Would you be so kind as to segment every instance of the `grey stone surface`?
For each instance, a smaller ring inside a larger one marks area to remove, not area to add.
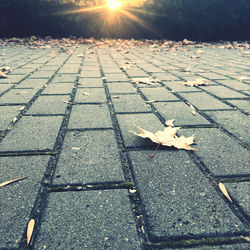
[[[28,78],[24,80],[23,81],[14,87],[19,88],[28,88],[39,89],[43,87],[48,81],[48,79],[34,79]]]
[[[27,114],[64,114],[67,106],[67,102],[69,101],[70,97],[69,95],[65,95],[63,96],[40,96],[32,105],[28,111]]]
[[[198,149],[195,153],[205,165],[212,173],[214,175],[221,175],[219,176],[228,175],[244,175],[250,174],[249,164],[250,162],[250,152],[237,143],[236,141],[218,129],[214,128],[199,128],[195,129],[182,129],[178,132],[182,135],[187,136],[195,135],[195,140],[198,144],[194,147]]]
[[[112,101],[116,113],[123,112],[132,112],[130,113],[137,112],[150,112],[151,110],[146,104],[142,98],[139,94],[133,94],[129,95],[121,95],[111,96]]]
[[[60,74],[77,74],[79,69],[79,65],[80,67],[79,63],[75,64],[69,64],[67,61],[67,63],[63,65],[63,67],[57,72]]]
[[[85,77],[89,78],[94,77],[94,78],[98,77],[102,77],[101,76],[100,70],[94,71],[82,70],[80,74],[80,77]]]
[[[76,79],[76,76],[78,75],[74,74],[56,74],[53,79],[52,82],[56,82],[61,83],[65,82],[74,83]]]
[[[238,111],[207,111],[206,114],[226,129],[230,132],[235,135],[241,140],[244,142],[249,143],[250,141],[250,137],[249,132],[250,130],[249,117],[243,114]]]
[[[0,103],[20,103],[25,103],[29,102],[36,93],[37,93],[38,89],[12,89],[6,93],[2,96],[0,98]]]
[[[0,169],[1,173],[0,178],[0,183],[22,177],[26,177],[26,179],[11,184],[0,188],[0,214],[1,218],[0,237],[0,243],[1,249],[5,249],[18,248],[18,246],[26,229],[27,224],[30,218],[30,214],[32,210],[38,191],[40,188],[40,184],[47,166],[49,158],[48,156],[34,156],[30,157],[0,157]]]
[[[106,131],[96,131],[74,132],[67,133],[60,156],[58,164],[56,169],[54,183],[58,184],[67,183],[85,183],[94,182],[117,181],[124,179],[121,163],[120,163],[118,150],[114,134],[114,132],[108,130]]]
[[[127,82],[128,80],[127,76],[125,74],[119,73],[121,74],[105,74],[106,81],[109,82]]]
[[[22,117],[15,127],[10,132],[3,140],[0,144],[0,151],[35,150],[40,150],[53,149],[56,140],[62,121],[62,116],[56,117]]]
[[[42,93],[43,94],[71,94],[73,86],[73,84],[71,85],[68,83],[51,83],[51,85],[50,83]]]
[[[127,114],[117,115],[118,120],[122,135],[124,141],[125,147],[150,147],[154,148],[157,144],[153,143],[148,139],[144,139],[137,136],[131,133],[130,130],[135,130],[138,134],[139,132],[135,126],[135,125],[152,132],[157,132],[158,130],[162,130],[165,128],[164,127],[155,115],[154,115],[150,113],[148,114]]]
[[[199,109],[201,110],[220,109],[231,109],[231,107],[223,103],[217,99],[204,92],[196,92],[194,93],[181,93],[179,94],[183,97],[188,101]]]
[[[78,83],[79,87],[103,87],[103,84],[102,79],[98,78],[79,78],[79,82]]]
[[[230,87],[237,90],[250,90],[250,86],[249,85],[245,83],[240,81],[241,80],[221,80],[217,81],[217,82],[221,83],[226,86]]]
[[[160,80],[171,81],[179,80],[181,79],[169,73],[156,73],[153,75],[157,77],[156,78]]]
[[[127,191],[123,190],[108,190],[104,191],[99,191],[49,194],[49,202],[38,239],[34,249],[85,249],[103,249],[107,248],[114,249],[140,249],[140,242],[137,235],[127,195]]]
[[[74,105],[72,111],[69,123],[69,127],[70,129],[77,128],[111,128],[112,126],[108,108],[105,104],[100,104],[98,105]]]
[[[165,86],[170,88],[175,92],[191,92],[189,91],[193,92],[197,91],[199,92],[200,90],[199,89],[195,87],[191,87],[187,86],[184,85],[185,81],[163,81],[163,82]]]
[[[159,151],[153,159],[148,156],[148,151],[130,152],[129,155],[132,162],[136,182],[144,204],[147,222],[151,240],[161,237],[168,239],[176,236],[201,235],[212,234],[218,236],[227,232],[236,233],[247,229],[233,213],[228,206],[216,192],[207,179],[192,162],[184,151],[171,151],[167,150]]]
[[[188,125],[209,124],[211,123],[199,114],[197,112],[195,116],[192,112],[192,109],[188,105],[183,102],[165,102],[163,103],[153,103],[154,106],[159,113],[163,116],[165,120],[168,120],[175,119],[175,122],[176,126]]]
[[[214,80],[219,79],[226,79],[230,78],[222,75],[221,75],[211,72],[207,73],[199,73],[200,76],[210,79],[216,79]]]
[[[8,78],[1,78],[0,80],[0,84],[5,83],[11,84],[15,83],[19,83],[24,77],[25,79],[25,75],[8,75]]]
[[[230,89],[223,86],[207,86],[203,87],[200,87],[203,89],[221,98],[246,98],[247,96],[243,94],[242,94]]]
[[[37,71],[33,73],[30,77],[31,78],[49,78],[56,72],[54,71]]]
[[[8,125],[20,112],[20,108],[24,106],[0,106],[0,130],[2,130],[6,129]]]
[[[75,102],[82,103],[100,103],[107,102],[106,96],[105,93],[104,88],[78,88],[76,93]]]
[[[107,88],[108,86],[109,91],[111,94],[120,93],[135,93],[136,91],[136,90],[132,84],[128,82],[121,82],[123,83],[117,82],[110,82],[112,83],[107,83]]]
[[[7,84],[0,84],[0,94],[1,94],[5,91],[11,87],[11,85]]]
[[[234,105],[240,109],[246,112],[250,113],[250,100],[228,100],[228,102]]]
[[[250,199],[249,195],[250,191],[250,183],[248,182],[241,182],[237,183],[226,183],[224,184],[226,187],[230,195],[240,206],[245,212],[249,217],[250,213]]]
[[[160,87],[156,88],[141,88],[142,93],[145,95],[148,100],[153,101],[166,101],[179,100],[174,94],[169,92],[170,91],[163,87]]]

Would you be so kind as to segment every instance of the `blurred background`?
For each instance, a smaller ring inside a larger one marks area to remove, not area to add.
[[[39,36],[65,37],[72,36],[88,38],[90,37],[99,38],[113,38],[158,39],[181,40],[185,38],[192,40],[207,41],[230,40],[250,40],[250,0],[138,0],[29,0],[0,0],[0,37],[25,37],[34,35]]]

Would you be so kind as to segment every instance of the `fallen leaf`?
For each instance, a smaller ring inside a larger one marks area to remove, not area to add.
[[[28,224],[27,229],[27,235],[26,233],[27,237],[27,246],[29,245],[33,232],[35,224],[35,220],[33,219],[31,219]]]
[[[28,178],[26,177],[20,177],[22,178],[18,178],[11,180],[1,183],[0,182],[0,187],[2,187],[8,185],[12,183],[17,182],[21,180]]]
[[[189,86],[196,86],[207,85],[211,83],[207,82],[207,80],[203,79],[196,79],[198,80],[184,82],[183,84]]]
[[[87,96],[91,95],[87,92],[83,92],[82,94],[86,96]]]
[[[154,85],[162,81],[158,80],[160,79],[151,78],[153,77],[150,77],[146,78],[135,78],[131,80],[133,83],[142,84],[150,85]]]
[[[5,72],[1,71],[0,72],[0,78],[8,78],[8,77]]]
[[[137,126],[136,126],[138,130],[142,133],[137,133],[132,130],[129,131],[137,136],[144,138],[148,138],[153,142],[158,144],[158,145],[155,151],[151,156],[152,157],[154,156],[160,145],[165,146],[171,147],[172,146],[176,147],[177,149],[194,150],[198,150],[189,146],[194,143],[194,135],[190,137],[178,136],[176,134],[180,127],[175,127],[171,126],[165,127],[163,131],[159,131],[155,133],[145,130]],[[173,121],[167,121],[168,123],[172,125]]]
[[[176,120],[173,119],[171,120],[167,120],[165,123],[167,126],[174,127],[174,121]]]
[[[199,49],[195,52],[198,54],[204,54],[205,52],[203,50]]]
[[[18,110],[21,111],[25,109],[25,106],[23,106]]]
[[[17,120],[17,117],[14,117],[12,121],[14,124]]]
[[[220,182],[219,183],[219,187],[221,191],[228,200],[232,203],[232,200],[228,193],[224,184]]]
[[[135,189],[129,189],[129,192],[132,194],[136,193],[138,191]]]

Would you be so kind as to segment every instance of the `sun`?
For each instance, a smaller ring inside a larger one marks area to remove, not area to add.
[[[122,6],[122,2],[118,0],[107,0],[107,5],[110,10],[114,10],[120,8]]]

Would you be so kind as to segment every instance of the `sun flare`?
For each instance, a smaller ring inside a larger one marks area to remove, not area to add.
[[[119,8],[122,7],[122,2],[118,0],[107,0],[107,5],[110,10],[114,10]]]

